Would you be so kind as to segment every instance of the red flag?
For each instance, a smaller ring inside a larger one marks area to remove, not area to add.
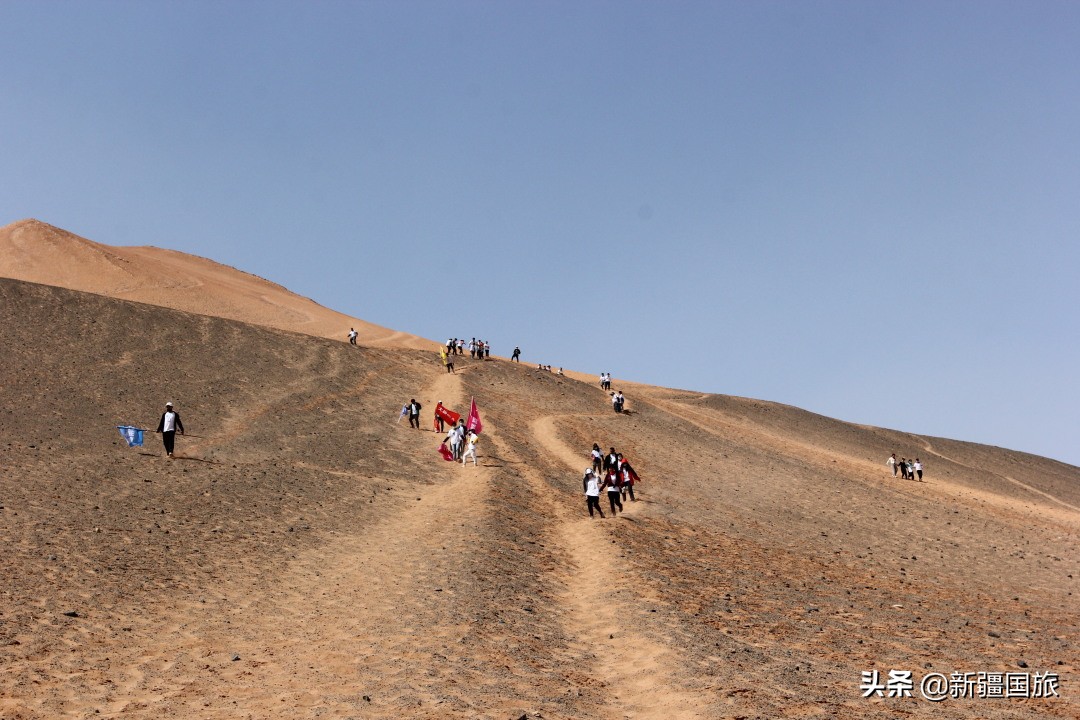
[[[477,407],[474,399],[472,399],[470,410],[466,424],[467,429],[478,434],[482,432],[482,423],[478,413]]]
[[[454,459],[451,451],[444,442],[439,448],[439,452],[446,461],[453,461]]]
[[[460,414],[448,409],[439,402],[435,410],[435,415],[442,418],[447,423],[454,426],[460,418]]]

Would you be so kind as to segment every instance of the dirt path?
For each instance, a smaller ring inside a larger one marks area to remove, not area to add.
[[[680,684],[673,671],[680,666],[675,650],[655,641],[639,630],[634,601],[638,596],[625,569],[616,565],[617,550],[606,529],[607,524],[618,522],[609,516],[607,520],[589,518],[582,506],[580,514],[562,510],[558,526],[551,534],[571,560],[562,577],[566,587],[562,600],[568,609],[565,631],[574,640],[572,646],[578,669],[590,677],[606,683],[604,716],[614,718],[691,718],[704,717],[699,711],[708,705],[711,698],[701,696]],[[571,474],[580,474],[589,461],[562,443],[555,431],[555,415],[534,420],[530,427],[532,437]],[[631,517],[639,512],[640,504],[625,503],[626,515]],[[536,496],[550,496],[550,490]]]
[[[442,462],[423,491],[397,494],[398,507],[360,533],[335,538],[325,546],[297,558],[273,595],[249,612],[250,642],[287,630],[277,643],[276,660],[259,669],[246,685],[254,696],[276,687],[284,706],[303,706],[307,687],[319,687],[325,709],[335,712],[411,707],[431,709],[445,703],[455,707],[469,707],[468,688],[453,695],[453,682],[436,669],[431,657],[449,654],[469,629],[467,619],[453,615],[454,593],[442,571],[458,557],[468,555],[469,529],[481,523],[490,469]],[[452,407],[462,405],[461,382],[457,375],[441,375],[419,396],[437,399]],[[424,432],[433,453],[439,438],[436,434]],[[431,622],[431,613],[446,609],[441,622]]]

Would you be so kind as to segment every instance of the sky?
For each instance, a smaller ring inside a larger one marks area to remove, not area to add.
[[[847,421],[1022,450],[1080,465],[1080,44],[1080,4],[1073,2],[602,1],[484,2],[207,2],[3,0],[0,4],[0,226],[30,216],[108,245],[152,245],[200,255],[263,277],[347,315],[441,341],[451,336],[486,338],[499,356],[521,346],[523,360],[645,383],[782,402]]]

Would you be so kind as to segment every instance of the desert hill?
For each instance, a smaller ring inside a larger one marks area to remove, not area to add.
[[[0,280],[0,450],[4,455],[0,487],[0,713],[2,718],[363,718],[891,718],[902,716],[968,718],[1078,718],[1076,596],[1080,562],[1080,469],[1050,460],[979,445],[847,424],[781,405],[745,399],[638,386],[628,396],[629,415],[616,415],[599,387],[508,362],[461,360],[457,375],[446,374],[430,351],[346,343],[255,324],[17,280]],[[924,673],[979,672],[1057,672],[1060,698],[923,700],[917,686]],[[593,442],[625,452],[642,476],[637,500],[615,519],[588,518],[579,480]],[[478,468],[442,462],[429,423],[437,400],[463,412],[474,396],[485,423]],[[175,401],[189,436],[178,440],[178,459],[164,459],[156,435],[143,448],[127,448],[114,425],[155,426],[165,400]],[[862,698],[860,673],[912,670],[915,698]],[[895,480],[883,464],[890,452],[923,458],[926,483]],[[413,396],[424,404],[422,432],[397,419],[399,408]]]
[[[360,341],[370,345],[388,345],[418,348],[431,347],[431,342],[327,309],[272,282],[204,258],[154,247],[118,247],[101,244],[30,218],[0,228],[0,277],[7,277],[147,303],[196,313],[238,320],[322,337],[345,338],[351,326],[357,329]]]

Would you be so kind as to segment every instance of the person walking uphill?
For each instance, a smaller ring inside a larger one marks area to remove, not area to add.
[[[422,405],[414,399],[411,399],[408,406],[410,427],[420,429],[420,412],[422,408]]]
[[[167,402],[156,432],[161,433],[165,450],[169,458],[173,458],[174,448],[175,434],[178,430],[182,436],[184,433],[183,425],[178,413],[174,411],[172,402]]]

